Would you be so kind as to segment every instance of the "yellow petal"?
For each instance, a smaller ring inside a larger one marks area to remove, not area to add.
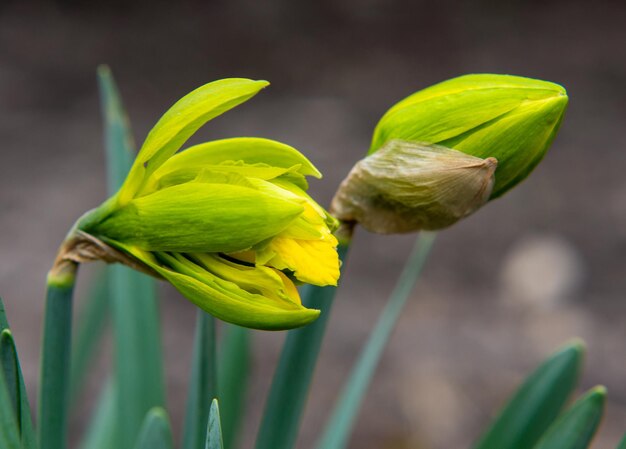
[[[305,240],[277,237],[272,240],[264,251],[275,253],[273,257],[266,264],[281,270],[292,270],[296,278],[301,281],[321,286],[328,285],[336,285],[339,277],[339,259],[336,251],[337,241],[334,236],[329,235],[325,238],[318,240]]]

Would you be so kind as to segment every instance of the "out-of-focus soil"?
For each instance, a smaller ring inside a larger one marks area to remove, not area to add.
[[[452,2],[353,1],[291,2],[137,2],[132,8],[120,2],[96,9],[89,2],[69,1],[52,4],[3,1],[0,12],[0,286],[18,346],[29,391],[35,399],[45,276],[61,238],[78,216],[104,199],[104,165],[95,69],[100,62],[112,65],[139,142],[170,103],[201,84],[220,77],[241,76],[271,80],[273,85],[250,102],[210,123],[193,141],[242,135],[280,139],[304,151],[326,176],[310,184],[313,195],[326,205],[353,163],[365,154],[375,123],[389,106],[416,90],[443,79],[470,72],[512,73],[556,81],[567,87],[571,103],[560,134],[543,162],[523,185],[440,235],[435,250],[391,341],[363,407],[351,448],[467,448],[524,374],[559,345],[575,335],[584,338],[589,348],[581,388],[605,383],[610,393],[608,412],[595,448],[612,448],[626,428],[626,248],[626,5],[619,2],[477,2],[472,5]],[[352,363],[398,275],[415,236],[380,237],[358,231],[333,312],[298,446],[310,448]],[[164,285],[162,321],[168,377],[168,407],[179,435],[191,352],[194,307],[172,289]],[[245,447],[252,447],[266,392],[284,334],[255,332],[254,377],[249,396],[249,414],[242,439]],[[110,344],[104,345],[81,412],[73,420],[73,435],[79,435],[109,364]],[[78,306],[88,283],[80,280]],[[85,279],[94,273],[94,267],[84,267]]]

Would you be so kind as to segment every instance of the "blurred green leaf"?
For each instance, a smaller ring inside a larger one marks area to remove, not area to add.
[[[34,449],[36,446],[36,438],[33,427],[30,408],[18,357],[14,341],[11,333],[9,329],[4,329],[0,334],[0,366],[4,374],[5,381],[14,411],[23,449]]]
[[[617,448],[618,449],[626,449],[626,435],[625,435],[620,443]]]
[[[146,413],[154,407],[163,405],[165,400],[158,306],[156,298],[155,280],[122,266],[113,265],[108,268],[109,286],[112,298],[115,347],[115,386],[118,397],[116,401],[116,430],[119,438],[118,443],[121,448],[131,447],[135,441]],[[134,148],[127,117],[110,71],[107,67],[100,67],[98,71],[104,121],[109,194],[114,194],[124,181],[134,159]]]
[[[4,370],[0,370],[0,447],[3,449],[21,449],[18,427],[14,411],[13,404],[7,383],[5,379]]]
[[[236,448],[238,431],[245,411],[245,398],[248,385],[250,361],[250,330],[242,327],[224,323],[223,336],[220,348],[217,367],[218,371],[218,395],[221,404],[220,411],[223,438],[225,448],[230,449]]]
[[[289,331],[282,350],[278,366],[274,374],[270,391],[266,404],[256,443],[256,449],[289,449],[293,447],[297,438],[300,423],[326,327],[337,288],[332,286],[322,287],[307,285],[302,290],[302,305],[308,308],[320,310],[320,316],[316,321],[302,328]],[[338,250],[340,259],[344,261],[349,248],[349,244],[340,244]]]
[[[88,429],[79,447],[81,449],[102,449],[117,448],[121,446],[117,443],[116,426],[116,414],[117,407],[115,403],[117,396],[115,388],[112,382],[108,381],[98,400],[96,409],[92,418]]]
[[[185,417],[183,449],[203,449],[206,439],[207,424],[211,402],[216,396],[216,364],[215,341],[215,318],[198,308],[194,342],[191,372]]]
[[[173,444],[170,426],[165,410],[159,407],[155,407],[148,412],[141,429],[135,449],[173,449]]]
[[[578,340],[565,346],[556,352],[533,372],[513,396],[474,449],[527,449],[533,446],[556,418],[576,385],[581,368],[584,354],[584,345]]]
[[[208,424],[206,432],[206,442],[205,449],[224,449],[221,430],[219,406],[218,405],[218,400],[214,398],[211,403],[210,412],[208,420]]]
[[[100,270],[90,288],[86,300],[77,320],[77,331],[73,343],[70,390],[71,402],[74,403],[83,385],[91,361],[96,353],[96,347],[104,333],[106,322],[109,315],[110,297],[107,278],[105,270]]]
[[[562,415],[558,419],[549,429],[533,449],[584,449],[588,447],[596,431],[602,417],[606,400],[606,389],[600,386],[591,390],[584,396],[575,402],[573,406]]]
[[[346,446],[361,405],[386,345],[427,259],[435,239],[437,233],[429,232],[420,232],[410,256],[386,305],[367,341],[348,379],[345,383],[334,410],[327,422],[327,426],[316,446],[320,449],[342,449]]]
[[[4,330],[5,329],[9,328],[8,320],[6,314],[4,303],[3,302],[1,297],[0,299],[0,332]]]

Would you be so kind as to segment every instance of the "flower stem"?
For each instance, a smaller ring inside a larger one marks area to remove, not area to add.
[[[67,445],[67,417],[68,413],[71,343],[72,311],[72,297],[78,264],[70,261],[64,261],[55,265],[48,275],[48,285],[44,323],[40,379],[38,432],[40,445],[40,449],[65,449]]]
[[[391,295],[346,383],[333,412],[328,421],[326,429],[317,446],[318,449],[343,449],[346,445],[355,420],[378,363],[406,302],[424,265],[435,239],[435,233],[421,231],[410,256]]]
[[[303,305],[308,308],[319,309],[321,313],[318,319],[306,327],[289,331],[283,348],[278,366],[273,378],[272,384],[256,443],[256,449],[289,449],[293,447],[297,437],[300,422],[326,326],[337,287],[325,287],[307,286],[303,296]],[[345,259],[349,246],[349,240],[341,240],[338,250],[341,260]]]

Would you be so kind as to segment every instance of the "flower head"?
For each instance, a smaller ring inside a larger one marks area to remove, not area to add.
[[[332,234],[337,222],[307,194],[306,176],[322,177],[319,172],[300,152],[285,144],[263,138],[232,138],[200,144],[178,152],[186,140],[204,123],[252,97],[269,83],[244,79],[226,79],[207,84],[187,95],[171,107],[149,133],[121,189],[111,198],[77,222],[77,232],[96,242],[116,259],[126,262],[167,280],[192,302],[220,319],[248,327],[267,329],[284,329],[304,325],[316,318],[320,312],[302,307],[295,282],[305,282],[317,285],[336,285],[339,275],[339,263],[336,251],[337,241]]]
[[[372,232],[391,233],[441,229],[474,212],[491,199],[498,197],[523,180],[542,159],[558,131],[568,100],[565,89],[555,83],[514,76],[481,74],[461,76],[424,89],[399,102],[384,115],[376,127],[368,156],[357,163],[339,189],[332,203],[333,214],[344,222],[358,222]]]

